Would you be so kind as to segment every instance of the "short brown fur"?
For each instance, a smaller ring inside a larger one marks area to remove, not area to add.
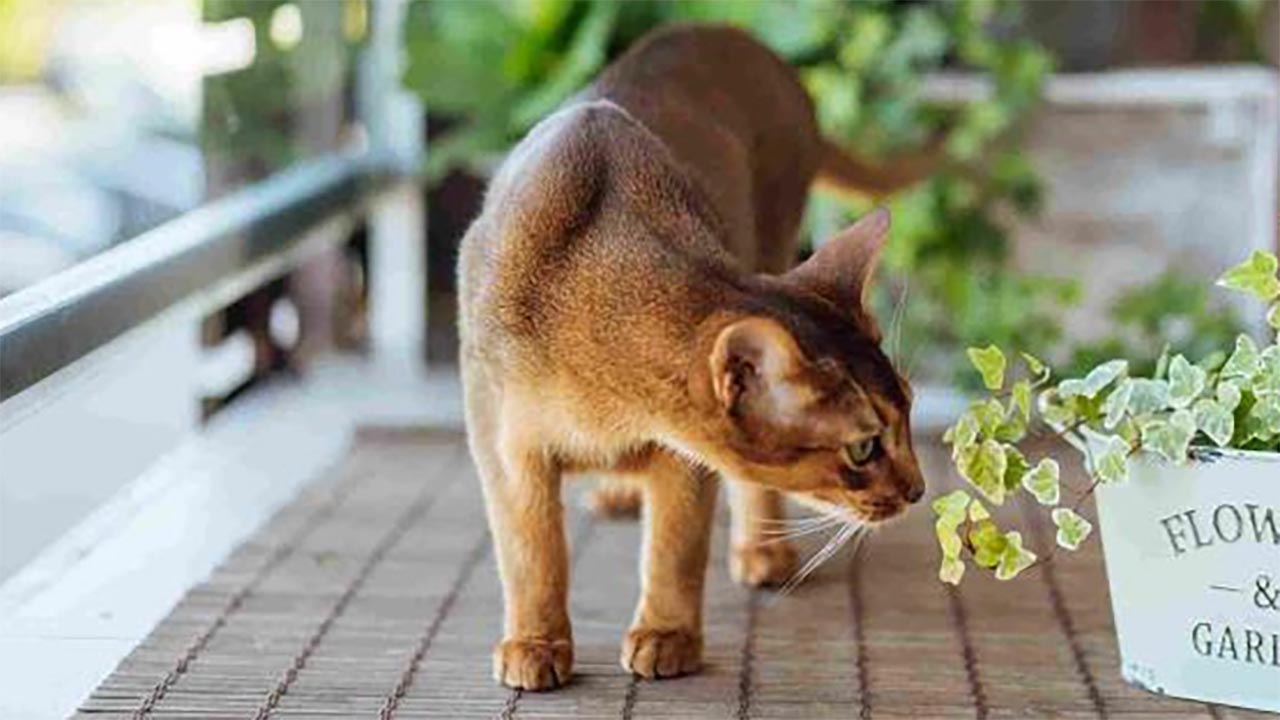
[[[731,568],[737,580],[754,585],[777,583],[791,574],[796,555],[788,544],[766,542],[762,522],[783,516],[779,491],[871,523],[899,514],[924,491],[909,435],[910,392],[878,348],[879,333],[861,299],[888,229],[887,213],[876,212],[826,244],[813,258],[791,272],[806,194],[815,177],[883,193],[916,177],[884,173],[842,154],[820,136],[809,99],[789,67],[745,33],[724,27],[680,26],[656,31],[640,41],[569,106],[539,124],[513,152],[492,182],[483,210],[463,241],[460,265],[462,364],[470,445],[481,476],[504,589],[504,637],[493,656],[497,680],[513,687],[540,690],[562,685],[571,675],[573,648],[567,605],[568,571],[560,481],[565,474],[587,471],[621,477],[644,497],[643,594],[623,646],[622,666],[644,678],[667,677],[697,670],[701,661],[702,590],[718,476],[730,479],[734,509]],[[865,463],[850,465],[849,443],[875,450]]]

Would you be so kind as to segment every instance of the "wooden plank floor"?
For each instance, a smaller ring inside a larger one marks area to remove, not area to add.
[[[834,562],[785,600],[735,587],[726,576],[723,527],[719,528],[707,599],[706,669],[698,676],[659,682],[636,681],[618,667],[618,647],[636,600],[638,529],[634,524],[599,522],[574,508],[569,520],[574,569],[572,611],[577,644],[576,680],[555,693],[520,693],[495,686],[490,676],[489,653],[500,631],[501,601],[476,480],[457,432],[368,430],[359,434],[346,461],[277,516],[177,607],[83,703],[77,717],[186,718],[913,718],[1016,718],[1041,717],[1244,718],[1261,714],[1153,696],[1121,682],[1098,544],[1020,579],[1016,594],[976,573],[954,592],[936,582],[930,513],[923,509],[873,535],[856,558]],[[928,452],[929,478],[946,477],[937,449]]]

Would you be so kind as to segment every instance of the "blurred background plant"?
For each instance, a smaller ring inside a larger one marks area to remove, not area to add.
[[[595,3],[578,0],[518,0],[514,2],[420,2],[413,5],[406,26],[407,69],[403,81],[427,104],[431,147],[426,172],[431,184],[459,171],[483,179],[519,138],[645,32],[666,22],[725,22],[748,29],[798,69],[826,133],[867,157],[884,159],[940,141],[951,168],[889,200],[896,224],[876,302],[882,317],[901,317],[900,340],[914,375],[937,381],[969,383],[961,348],[992,343],[1006,347],[1058,347],[1056,357],[1088,363],[1101,353],[1153,359],[1167,341],[1186,353],[1198,345],[1212,346],[1238,329],[1232,314],[1209,305],[1203,285],[1171,274],[1128,294],[1113,308],[1114,333],[1074,349],[1062,347],[1061,310],[1079,300],[1079,285],[1071,279],[1016,272],[1010,262],[1012,225],[1033,220],[1043,204],[1040,178],[1019,143],[1020,133],[1036,108],[1047,75],[1055,69],[1054,53],[1031,37],[1053,38],[1054,32],[1032,32],[1056,15],[1085,12],[1070,2],[1039,9],[1032,23],[1023,18],[1025,6],[1013,0],[961,0],[957,2],[686,0],[668,2]],[[1229,58],[1256,54],[1261,3],[1254,0],[1202,3],[1195,43],[1210,42]],[[949,107],[930,102],[924,91],[927,75],[944,70],[972,71],[990,77],[992,92],[983,99]],[[871,206],[871,199],[861,202],[814,194],[804,229],[810,247]],[[1068,45],[1061,52],[1087,59],[1090,53]],[[452,268],[452,258],[436,257],[435,264]],[[464,225],[475,209],[468,207],[456,224]]]
[[[203,81],[203,108],[199,139],[209,162],[209,194],[215,196],[248,180],[259,179],[294,162],[328,151],[340,145],[352,112],[350,94],[354,86],[355,58],[367,33],[367,5],[361,0],[319,3],[295,3],[284,0],[205,0],[201,6],[202,21],[209,24],[232,22],[248,23],[254,38],[255,58],[251,65],[237,71],[208,76]]]
[[[1017,275],[1007,268],[1008,217],[1035,213],[1042,193],[1032,167],[1011,143],[992,151],[995,140],[1013,133],[1036,104],[1044,77],[1054,66],[1048,54],[1034,42],[1003,37],[1017,20],[1018,3],[977,0],[941,3],[848,2],[841,0],[790,3],[687,0],[659,3],[593,3],[559,0],[521,2],[424,2],[413,5],[405,36],[410,63],[404,79],[425,100],[432,122],[448,129],[433,137],[427,175],[432,182],[458,167],[483,176],[530,127],[573,94],[634,40],[660,23],[684,21],[725,22],[749,29],[798,69],[813,98],[825,132],[875,159],[919,148],[942,136],[944,152],[967,172],[945,172],[894,199],[895,233],[878,302],[887,307],[911,279],[910,310],[904,314],[903,343],[929,359],[932,372],[948,372],[953,351],[974,343],[1045,346],[1059,335],[1050,308],[1073,299],[1073,282]],[[996,90],[990,99],[956,108],[931,107],[922,96],[925,74],[950,65],[990,73]],[[809,237],[821,238],[870,206],[816,195],[806,224]]]
[[[1131,288],[1122,293],[1110,307],[1110,332],[1102,339],[1077,344],[1071,348],[1068,362],[1060,368],[1064,377],[1079,377],[1103,362],[1115,358],[1128,358],[1133,373],[1145,376],[1153,374],[1162,352],[1184,355],[1194,361],[1202,361],[1212,357],[1231,344],[1242,329],[1242,323],[1234,307],[1221,302],[1221,297],[1211,295],[1211,289],[1204,281],[1173,272],[1167,272],[1152,283]]]

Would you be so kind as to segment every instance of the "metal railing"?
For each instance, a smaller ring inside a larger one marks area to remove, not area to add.
[[[46,280],[0,299],[0,402],[4,402],[184,300],[284,259],[306,241],[307,231],[339,215],[358,209],[387,176],[370,157],[330,156],[297,166],[186,214]]]

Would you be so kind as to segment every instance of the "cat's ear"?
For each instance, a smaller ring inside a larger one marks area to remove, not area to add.
[[[723,409],[736,420],[778,427],[792,423],[810,398],[809,388],[804,379],[807,360],[791,333],[779,322],[771,318],[752,316],[732,322],[718,333],[709,359],[712,383],[716,398]]]
[[[787,281],[824,297],[840,308],[855,312],[862,311],[865,307],[871,285],[871,280],[888,236],[891,218],[888,209],[879,208],[866,215],[819,247],[812,256],[785,276]]]

